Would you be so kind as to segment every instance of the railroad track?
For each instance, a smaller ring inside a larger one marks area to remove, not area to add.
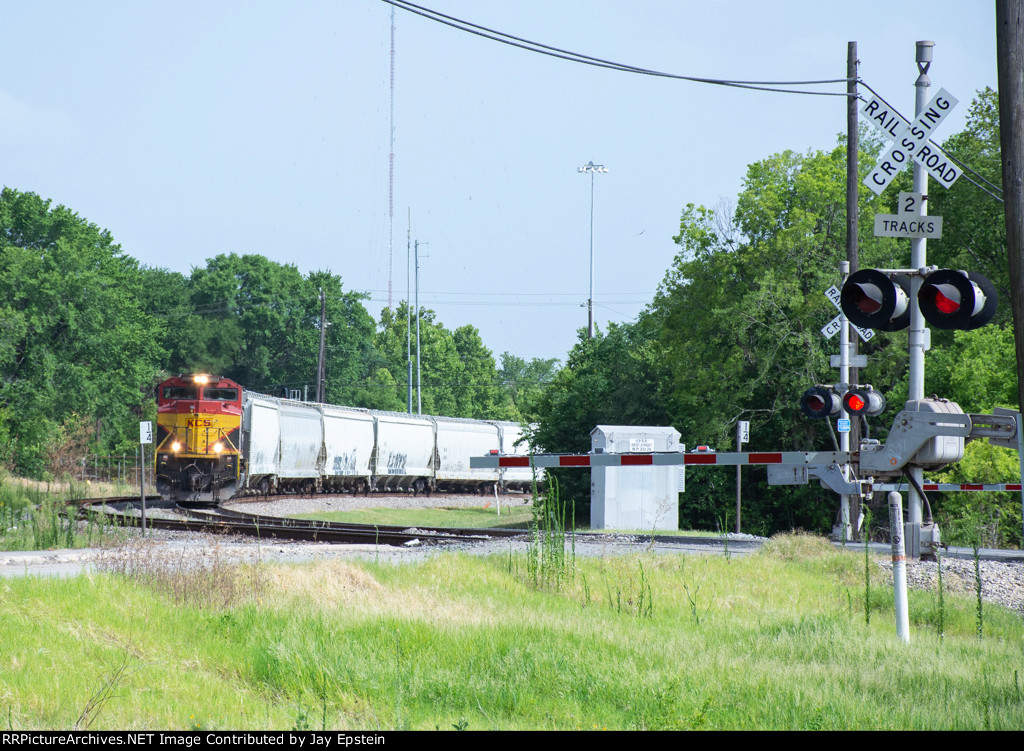
[[[175,518],[147,514],[147,527],[174,531],[197,532],[255,537],[263,540],[320,542],[338,544],[372,544],[398,546],[477,542],[528,536],[527,531],[496,528],[466,529],[362,525],[251,514],[220,507],[210,510],[181,507],[155,496],[147,496],[147,508],[153,511],[174,512]],[[664,549],[676,549],[680,552],[719,553],[726,549],[740,555],[753,552],[764,543],[764,539],[727,539],[721,535],[683,536],[576,532],[577,541],[627,541],[633,544],[656,545]],[[97,510],[103,507],[112,521],[123,526],[138,527],[141,521],[139,514],[140,499],[135,496],[74,501],[68,503]],[[1014,563],[1024,563],[1024,552],[981,549],[979,559]],[[974,552],[967,548],[947,548],[944,557],[971,558]],[[891,552],[890,546],[882,543],[868,543],[873,553],[884,556]],[[845,546],[862,548],[863,542]]]
[[[520,536],[523,530],[493,529],[457,529],[348,524],[344,523],[257,515],[218,507],[209,510],[183,507],[164,501],[157,496],[147,497],[146,527],[166,530],[249,536],[266,540],[319,542],[339,544],[378,544],[396,546],[479,541]],[[72,502],[80,507],[105,512],[110,520],[122,526],[137,527],[141,524],[141,502],[139,498],[88,499]],[[168,510],[174,513],[173,518],[166,515]]]

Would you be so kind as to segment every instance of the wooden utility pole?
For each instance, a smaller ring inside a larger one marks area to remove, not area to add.
[[[1018,407],[1024,407],[1024,24],[1024,0],[996,0],[996,34],[1003,191],[1012,312],[1015,338],[1018,385]]]
[[[850,41],[848,46],[847,79],[847,156],[846,209],[847,237],[846,248],[850,274],[859,270],[859,150],[858,93],[857,80],[858,74],[857,41]],[[849,443],[851,450],[856,451],[859,447],[861,435],[860,419],[855,417],[851,420]],[[848,497],[850,520],[856,539],[857,520],[860,510],[860,498],[852,495]],[[851,361],[858,351],[858,337],[851,332],[849,351]],[[859,369],[852,365],[849,369],[849,377],[851,384],[859,384]],[[860,468],[854,466],[855,472]]]

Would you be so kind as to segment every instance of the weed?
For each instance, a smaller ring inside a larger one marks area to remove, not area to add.
[[[309,731],[313,728],[310,722],[310,715],[301,705],[297,710],[295,721],[292,728],[292,731],[299,732]]]
[[[865,513],[864,559],[865,587],[865,626],[870,627],[870,563],[869,548],[871,519],[872,515],[869,507]]]
[[[728,533],[728,526],[729,516],[727,511],[724,518],[725,519],[720,521],[720,539],[722,540],[723,548],[723,554],[727,562],[731,559],[728,544],[729,540]]]
[[[704,561],[704,568],[699,574],[688,573],[686,565],[686,556],[680,557],[681,565],[681,572],[683,576],[683,586],[695,624],[699,626],[702,618],[710,611],[711,603],[709,602],[701,614],[700,607],[700,594],[705,582],[707,574],[707,561]]]
[[[562,502],[556,480],[551,477],[549,488],[542,502],[535,490],[533,502],[533,518],[530,525],[530,536],[527,552],[527,574],[535,588],[548,587],[559,590],[566,579],[571,577],[575,567],[574,501],[569,508]],[[567,520],[569,524],[569,555],[566,554],[566,534]]]
[[[980,641],[983,637],[983,611],[982,588],[982,581],[980,571],[980,564],[979,545],[975,537],[975,542],[972,544],[976,590],[977,612],[977,635]]]
[[[941,552],[937,549],[936,554],[937,561],[938,591],[938,634],[940,641],[944,638],[945,607],[944,598],[944,589]]]
[[[208,549],[170,551],[151,541],[134,538],[122,545],[105,552],[97,561],[97,568],[121,575],[168,595],[176,604],[225,609],[241,602],[261,600],[267,585],[264,568],[257,559],[240,564],[229,561],[221,548],[216,546]]]
[[[126,652],[121,660],[103,680],[99,688],[87,701],[73,728],[75,731],[88,730],[103,706],[114,697],[114,692],[122,681],[132,672],[131,667],[134,658],[130,652]]]
[[[638,617],[651,618],[653,615],[653,596],[651,583],[647,580],[643,566],[642,561],[638,561],[640,573],[639,591],[637,613]]]
[[[606,594],[609,607],[619,613],[627,613],[640,618],[653,618],[653,589],[644,569],[642,561],[638,561],[639,569],[639,578],[635,583],[632,576],[623,577],[626,581],[626,589],[624,590],[619,578],[615,578],[615,587],[613,592],[611,579],[606,582]],[[584,583],[587,601],[589,603],[589,587]]]
[[[404,673],[403,660],[403,654],[400,631],[395,630],[395,729],[400,730],[404,730],[408,729],[407,720],[405,716],[403,704],[403,677]]]

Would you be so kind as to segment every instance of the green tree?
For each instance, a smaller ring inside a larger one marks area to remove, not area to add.
[[[38,474],[45,465],[48,451],[58,443],[66,431],[79,432],[84,424],[99,445],[109,448],[124,447],[137,441],[137,422],[149,405],[158,361],[163,354],[158,344],[159,329],[140,307],[142,281],[137,263],[123,252],[110,235],[63,206],[56,206],[34,194],[4,188],[0,195],[0,399],[0,439],[7,441],[3,453],[21,471]]]
[[[798,410],[799,395],[811,385],[837,381],[828,359],[836,344],[822,337],[819,329],[836,314],[823,292],[839,280],[839,261],[845,259],[845,145],[828,152],[783,152],[750,166],[734,212],[686,206],[676,242],[681,247],[651,306],[651,317],[659,322],[658,350],[669,371],[669,382],[663,385],[667,408],[685,443],[731,448],[737,420],[751,420],[752,447],[797,450],[832,450],[835,441],[825,421],[808,420]],[[795,526],[828,530],[836,507],[834,496],[815,487],[767,488],[760,470],[755,470],[743,518],[752,530],[770,531]],[[731,503],[735,485],[726,478],[711,477],[706,471],[689,473],[680,517],[695,524],[707,525]],[[871,369],[862,372],[884,393],[905,392],[905,334],[876,338],[865,348]],[[871,237],[876,200],[861,196],[861,264],[894,267],[900,250],[893,240]]]
[[[538,406],[545,387],[553,381],[558,367],[558,360],[554,358],[549,359],[533,358],[528,362],[522,358],[505,351],[501,356],[501,366],[498,371],[498,376],[501,387],[511,402],[515,412],[514,419],[530,422],[538,420]]]
[[[570,352],[565,366],[557,372],[540,397],[535,411],[540,422],[532,437],[535,445],[547,452],[587,453],[590,449],[591,432],[597,424],[665,426],[669,424],[660,388],[665,376],[652,337],[654,330],[652,318],[641,316],[637,323],[629,324],[610,324],[606,333],[597,330],[593,339],[587,339],[585,329],[579,331],[579,340]],[[590,507],[589,475],[573,470],[554,470],[550,473],[558,480],[562,500],[575,503],[577,521],[586,522]]]
[[[485,347],[478,330],[469,324],[454,330],[453,339],[456,351],[463,365],[456,408],[459,415],[479,419],[495,419],[510,420],[517,418],[517,413],[508,394],[502,391],[493,354]]]
[[[451,332],[438,321],[434,311],[421,307],[420,324],[420,372],[422,412],[426,414],[483,419],[514,419],[515,412],[510,401],[501,391],[493,355],[484,345],[477,329],[468,325]],[[407,304],[403,301],[395,311],[387,308],[382,311],[376,339],[377,347],[395,384],[394,401],[402,411],[406,408],[408,379],[407,374],[408,351]],[[411,346],[413,365],[413,410],[417,408],[416,381],[416,320],[412,318]]]
[[[284,388],[298,388],[315,395],[320,333],[320,291],[325,295],[327,325],[325,346],[326,402],[376,407],[374,379],[381,360],[374,348],[374,324],[358,293],[344,291],[341,278],[328,271],[315,271],[303,277],[294,265],[277,263],[262,256],[228,254],[209,259],[205,267],[194,269],[185,286],[189,306],[174,306],[155,292],[151,304],[168,312],[168,346],[174,371],[209,371],[235,379],[245,387],[268,392],[279,392]],[[151,272],[155,282],[164,282],[178,294],[182,287],[170,272]]]
[[[928,262],[941,267],[970,270],[981,273],[992,280],[1003,302],[997,310],[995,321],[1004,324],[1010,321],[1009,290],[1009,275],[1006,252],[1006,234],[1003,205],[991,195],[965,179],[960,179],[949,190],[934,184],[929,190],[929,214],[943,216],[943,238],[928,242]],[[971,105],[965,129],[946,140],[943,146],[950,154],[969,166],[979,182],[987,181],[993,186],[1002,186],[998,94],[989,87],[978,93]],[[986,186],[991,191],[1000,189]]]

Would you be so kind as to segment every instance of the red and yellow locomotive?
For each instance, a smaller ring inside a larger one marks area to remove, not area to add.
[[[157,385],[157,441],[155,455],[155,476],[158,493],[166,499],[181,501],[218,501],[232,496],[238,479],[240,459],[239,445],[242,414],[242,388],[234,381],[216,376],[189,374],[168,379]]]

